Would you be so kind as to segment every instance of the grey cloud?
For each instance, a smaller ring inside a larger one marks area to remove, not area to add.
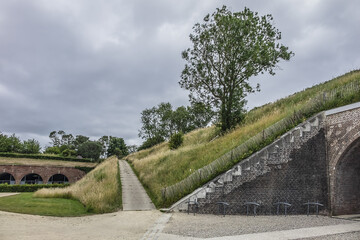
[[[187,92],[179,87],[178,83],[184,63],[181,58],[180,52],[191,45],[188,38],[194,24],[201,21],[204,16],[225,4],[235,11],[242,10],[245,5],[262,14],[272,13],[275,25],[283,33],[283,43],[297,54],[290,62],[283,62],[279,64],[281,68],[275,76],[264,75],[251,79],[252,83],[260,82],[262,86],[261,92],[248,97],[249,108],[266,103],[326,80],[355,68],[359,68],[360,62],[358,55],[360,33],[357,29],[360,18],[356,11],[360,8],[358,1],[295,1],[289,2],[284,0],[268,1],[261,0],[249,1],[217,1],[213,0],[187,1],[99,1],[95,0],[63,1],[36,0],[32,1],[0,1],[0,131],[8,133],[17,133],[20,137],[38,136],[45,146],[49,131],[62,129],[69,133],[86,135],[95,138],[105,135],[122,136],[129,144],[140,143],[137,134],[140,127],[140,114],[143,109],[168,101],[175,106],[188,104]]]

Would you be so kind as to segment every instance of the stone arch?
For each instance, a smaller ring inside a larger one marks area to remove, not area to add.
[[[43,183],[43,179],[39,174],[35,173],[28,173],[30,174],[26,174],[25,176],[21,178],[20,184],[41,184]]]
[[[0,174],[0,184],[6,183],[9,184],[15,184],[15,179],[13,175],[9,173],[5,172],[4,172]]]
[[[63,174],[56,174],[52,175],[49,179],[47,183],[50,184],[58,183],[62,184],[65,183],[69,183],[69,181],[68,177]]]
[[[332,205],[332,215],[352,214],[356,214],[360,213],[360,145],[360,131],[359,134],[355,134],[348,142],[347,146],[342,149],[339,153],[334,160],[335,166],[333,170]]]
[[[347,142],[341,146],[339,150],[338,148],[336,155],[330,161],[330,166],[337,166],[340,158],[343,156],[351,144],[357,140],[359,137],[360,139],[360,126],[353,129],[347,133],[341,138],[342,142]]]

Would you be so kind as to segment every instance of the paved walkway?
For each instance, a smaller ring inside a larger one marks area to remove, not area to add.
[[[196,215],[181,213],[173,213],[164,228],[156,233],[156,238],[151,239],[165,239],[169,240],[174,239],[191,239],[195,240],[204,239],[218,240],[229,239],[285,239],[310,239],[315,240],[332,239],[336,240],[341,239],[360,239],[360,222],[358,221],[341,219],[324,216],[308,216],[304,215],[278,216],[258,216],[254,217],[240,216],[234,216],[230,215],[225,217],[213,215]]]
[[[122,189],[122,198],[123,210],[126,211],[151,210],[155,209],[154,205],[136,176],[129,165],[125,160],[119,160]]]
[[[352,223],[350,224],[342,224],[338,225],[324,226],[308,228],[302,228],[290,230],[257,233],[238,235],[232,236],[228,236],[209,238],[197,238],[185,236],[181,236],[170,234],[160,233],[156,239],[161,240],[183,240],[187,239],[192,240],[198,240],[202,239],[213,240],[259,240],[266,239],[270,240],[295,239],[303,239],[314,238],[318,237],[318,239],[332,239],[333,236],[336,240],[338,236],[343,234],[344,239],[357,239],[360,235],[360,223]]]

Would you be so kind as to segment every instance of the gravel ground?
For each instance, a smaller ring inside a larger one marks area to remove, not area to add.
[[[115,213],[78,217],[53,217],[29,215],[4,212],[0,211],[0,240],[62,240],[66,239],[83,240],[116,240],[120,239],[129,240],[139,240],[161,215],[159,211],[120,211]]]
[[[306,216],[301,215],[283,216],[255,216],[257,217],[249,216],[230,216],[198,215],[194,216],[183,213],[175,213],[173,215],[163,231],[165,233],[180,235],[191,237],[206,238],[213,237],[230,236],[254,233],[295,229],[342,224],[348,224],[356,222],[342,219],[337,219],[324,216]],[[316,239],[325,239],[323,238],[313,238]],[[351,239],[359,239],[357,238],[348,238]],[[359,235],[359,232],[354,233]]]

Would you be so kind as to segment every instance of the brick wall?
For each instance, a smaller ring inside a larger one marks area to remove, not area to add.
[[[209,194],[205,200],[200,200],[200,207],[199,209],[201,213],[217,213],[218,207],[215,203],[221,201],[225,201],[231,203],[227,214],[246,214],[246,207],[242,205],[246,202],[257,202],[261,204],[257,211],[260,214],[272,214],[276,213],[276,208],[273,204],[280,201],[284,201],[293,205],[288,211],[291,214],[304,214],[307,208],[302,204],[308,201],[318,201],[325,205],[322,212],[326,212],[327,206],[327,185],[325,135],[324,131],[322,128],[319,133],[310,139],[298,149],[294,149],[290,154],[291,161],[281,164],[273,165],[269,165],[271,171],[258,177],[253,181],[244,183],[228,194],[222,194],[221,191],[216,191],[215,194]]]
[[[78,180],[82,178],[85,174],[86,173],[78,169],[70,167],[64,167],[42,166],[29,166],[7,165],[0,165],[0,174],[3,173],[8,173],[12,175],[15,179],[15,184],[19,184],[22,178],[27,175],[33,173],[37,174],[41,176],[43,180],[43,183],[47,183],[50,177],[56,174],[61,174],[65,175],[68,179],[70,184],[71,183],[75,182]]]

